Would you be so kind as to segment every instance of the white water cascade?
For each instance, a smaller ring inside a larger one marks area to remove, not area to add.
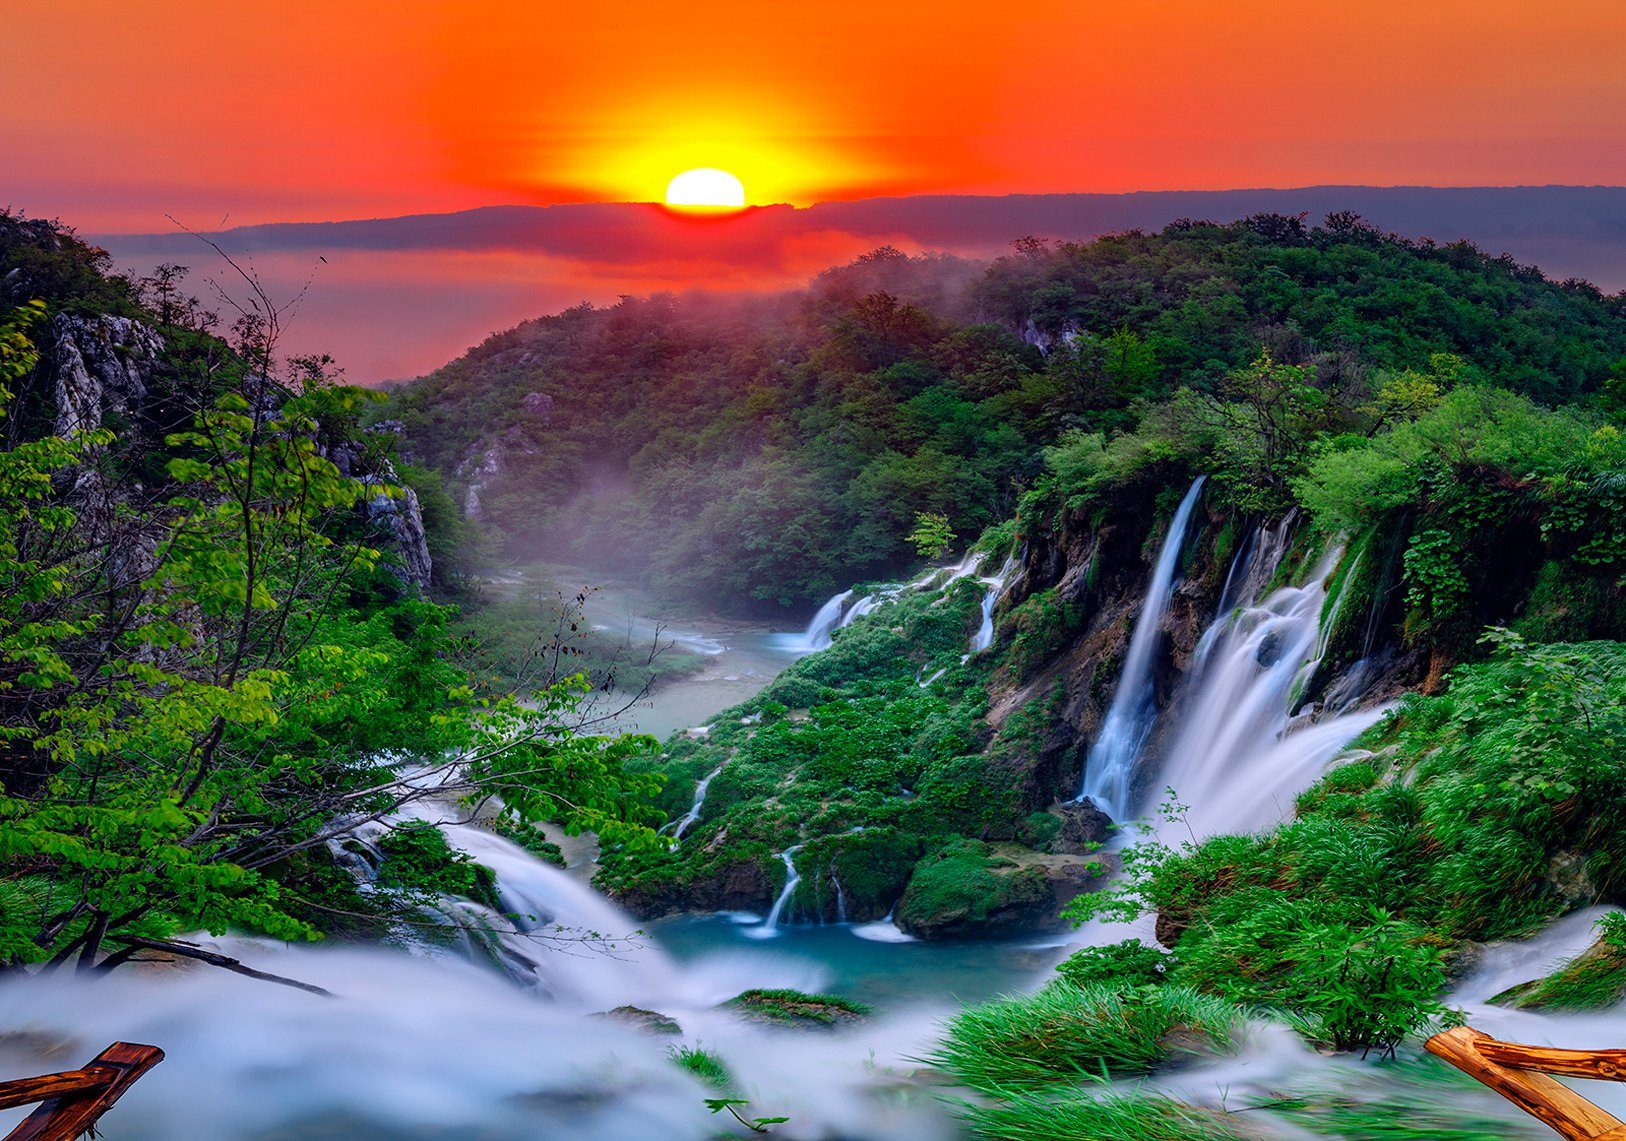
[[[542,985],[524,990],[447,948],[412,956],[391,950],[290,945],[263,939],[194,937],[196,942],[269,971],[325,987],[339,997],[323,997],[205,967],[149,973],[124,969],[92,984],[73,974],[0,985],[0,1079],[61,1069],[62,1050],[87,1058],[115,1039],[162,1044],[167,1060],[121,1099],[105,1128],[123,1141],[259,1141],[274,1136],[326,1141],[437,1141],[452,1136],[514,1141],[553,1135],[607,1141],[641,1136],[696,1141],[717,1137],[717,1122],[704,1100],[715,1094],[671,1063],[668,1040],[599,1014],[630,1002],[676,1018],[690,1040],[723,1055],[760,1112],[790,1115],[789,1137],[881,1137],[947,1141],[958,1135],[950,1113],[932,1098],[876,1097],[907,1078],[949,1007],[908,1012],[840,1034],[791,1034],[742,1022],[718,1004],[751,987],[829,990],[830,974],[817,964],[789,956],[735,952],[678,966],[650,940],[621,941],[638,923],[571,877],[475,825],[441,822],[450,842],[493,870],[503,907],[522,916],[500,937],[531,960]],[[594,932],[616,940],[614,949],[556,939]],[[433,821],[452,812],[431,803],[412,815]],[[0,1131],[12,1125],[15,1111],[4,1111]]]
[[[1301,690],[1318,664],[1324,648],[1323,630],[1329,628],[1336,612],[1327,614],[1325,584],[1341,552],[1329,551],[1303,585],[1285,587],[1220,615],[1204,638],[1208,651],[1200,655],[1180,706],[1178,729],[1161,767],[1158,786],[1173,788],[1176,799],[1189,808],[1185,824],[1198,836],[1244,832],[1267,826],[1291,813],[1293,798],[1317,778],[1326,764],[1387,712],[1387,707],[1364,709],[1314,722],[1289,716]],[[1281,548],[1262,534],[1259,542],[1279,560]]]
[[[992,644],[994,636],[994,610],[1020,565],[1017,559],[1009,556],[995,576],[979,580],[986,589],[981,605],[981,618],[979,627],[970,641],[970,655],[986,651]]]
[[[762,939],[771,938],[777,935],[781,916],[794,894],[801,880],[801,875],[795,865],[794,858],[803,848],[804,844],[798,844],[778,853],[786,869],[786,880],[765,921],[759,926],[747,929],[745,933],[754,938]]]
[[[787,647],[801,652],[810,653],[827,648],[831,645],[834,630],[839,627],[845,610],[854,593],[851,588],[833,596],[822,605],[810,621],[805,631],[798,637],[787,639]]]
[[[1200,475],[1192,484],[1175,513],[1156,562],[1120,674],[1114,698],[1085,765],[1080,799],[1089,798],[1115,819],[1121,819],[1131,810],[1128,800],[1135,763],[1154,721],[1152,671],[1164,619],[1173,591],[1174,577],[1186,531],[1206,477]]]
[[[784,648],[795,653],[813,653],[829,648],[836,630],[849,626],[907,590],[942,590],[959,580],[977,573],[986,556],[981,552],[967,552],[959,563],[945,567],[932,567],[907,583],[889,583],[877,587],[871,592],[855,598],[856,589],[848,589],[833,596],[820,607],[801,634],[778,635]],[[981,579],[986,586],[1002,591],[1016,565],[1015,560],[1009,560],[997,577]],[[997,601],[997,594],[992,601],[985,600],[985,620],[989,620],[991,641],[991,603]]]
[[[722,771],[726,763],[720,764],[697,783],[693,801],[687,813],[675,823],[672,834],[675,839],[681,839],[685,831],[699,819],[711,783]]]

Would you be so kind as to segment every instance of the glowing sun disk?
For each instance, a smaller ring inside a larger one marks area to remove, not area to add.
[[[726,171],[714,168],[697,168],[685,171],[672,178],[667,187],[665,201],[668,206],[686,209],[721,210],[741,209],[746,205],[744,186],[737,177]]]

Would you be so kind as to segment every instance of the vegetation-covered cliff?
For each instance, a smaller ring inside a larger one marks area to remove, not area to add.
[[[803,292],[767,298],[657,297],[571,310],[494,336],[462,358],[397,393],[387,414],[403,422],[406,455],[436,470],[514,557],[550,556],[621,566],[635,549],[650,580],[667,592],[722,608],[804,608],[857,580],[898,575],[913,555],[905,540],[918,512],[941,512],[963,537],[1012,516],[1020,496],[1046,475],[1040,449],[1073,432],[1126,432],[1181,389],[1190,395],[1160,416],[1165,424],[1225,394],[1229,378],[1261,356],[1295,367],[1306,392],[1259,412],[1275,418],[1250,471],[1237,471],[1230,494],[1253,510],[1283,511],[1307,441],[1379,432],[1447,387],[1492,385],[1548,408],[1578,403],[1597,408],[1626,353],[1623,304],[1582,282],[1561,283],[1463,244],[1441,247],[1384,236],[1348,214],[1314,225],[1270,214],[1227,225],[1188,223],[1076,245],[1028,243],[989,267],[881,250],[821,276]],[[1247,496],[1238,481],[1257,475],[1266,482]],[[1177,432],[1175,449],[1198,445]]]

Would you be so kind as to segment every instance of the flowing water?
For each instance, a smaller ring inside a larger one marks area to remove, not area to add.
[[[1064,951],[1057,939],[943,945],[913,942],[892,923],[796,925],[784,913],[795,884],[794,848],[782,853],[788,880],[770,915],[681,916],[646,930],[584,883],[432,803],[413,814],[443,826],[450,842],[493,870],[505,916],[462,902],[455,915],[485,931],[457,946],[413,937],[411,950],[291,947],[262,940],[203,940],[254,965],[330,988],[333,1000],[206,968],[124,971],[90,986],[65,977],[0,987],[0,1078],[62,1068],[117,1039],[162,1044],[168,1059],[127,1094],[103,1127],[108,1141],[443,1141],[450,1138],[506,1141],[558,1135],[605,1141],[716,1137],[719,1123],[702,1105],[710,1092],[668,1061],[665,1041],[596,1014],[630,1002],[677,1018],[687,1040],[719,1053],[739,1079],[754,1115],[790,1116],[774,1135],[790,1138],[951,1138],[959,1135],[947,1106],[915,1077],[916,1063],[956,1004],[1035,985]],[[1283,545],[1261,532],[1232,569],[1237,597],[1204,636],[1204,649],[1165,716],[1174,719],[1159,774],[1193,809],[1182,826],[1200,833],[1267,825],[1380,710],[1310,719],[1292,714],[1297,691],[1318,657],[1327,562],[1304,584],[1255,598]],[[1571,956],[1590,942],[1593,913],[1579,913],[1532,941],[1492,946],[1453,998],[1479,1027],[1510,1038],[1578,1047],[1626,1042],[1626,1013],[1555,1018],[1485,1006],[1486,998]],[[1256,1026],[1239,1056],[1160,1079],[1178,1097],[1236,1107],[1256,1092],[1305,1085],[1388,1096],[1382,1072],[1367,1063],[1319,1057],[1283,1027]],[[788,1033],[743,1023],[718,1005],[749,986],[834,990],[882,1008],[875,1022],[837,1034]],[[1155,716],[1144,674],[1199,481],[1188,493],[1161,554],[1119,689],[1127,719]],[[1450,1095],[1506,1122],[1506,1136],[1538,1136],[1492,1094],[1470,1089]],[[723,706],[688,696],[661,714],[674,727],[697,724]],[[714,659],[737,652],[738,633],[686,632],[691,646],[715,642]],[[377,851],[366,836],[348,866],[364,881],[376,872]],[[1075,934],[1074,942],[1119,940],[1126,930],[1099,925]],[[946,578],[976,573],[976,563],[933,573]],[[764,645],[765,663],[783,663],[790,653]],[[1142,726],[1124,765],[1141,763]],[[0,1112],[0,1129],[22,1115]]]
[[[1130,810],[1129,797],[1134,766],[1155,719],[1153,669],[1186,530],[1206,477],[1198,476],[1184,497],[1170,524],[1151,577],[1110,706],[1097,739],[1087,756],[1079,798],[1088,798],[1115,819],[1123,819]]]
[[[980,653],[990,648],[993,642],[995,630],[994,613],[997,604],[1020,567],[1018,560],[1013,556],[1007,558],[996,575],[979,580],[985,589],[980,609],[980,623],[970,642],[970,655]]]
[[[1159,786],[1172,788],[1176,800],[1188,807],[1186,822],[1198,838],[1222,832],[1246,832],[1267,826],[1289,815],[1294,798],[1356,737],[1383,717],[1387,708],[1369,708],[1317,721],[1293,718],[1295,698],[1318,664],[1323,648],[1322,633],[1335,614],[1326,615],[1325,582],[1340,554],[1335,549],[1323,559],[1303,585],[1284,587],[1221,615],[1204,635],[1202,651],[1179,701],[1179,729],[1159,771]]]

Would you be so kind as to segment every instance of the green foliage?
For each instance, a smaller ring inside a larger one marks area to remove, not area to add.
[[[947,516],[940,512],[916,512],[915,525],[905,539],[922,559],[936,560],[945,553],[956,537]]]
[[[1243,1141],[1253,1135],[1223,1114],[1187,1105],[1160,1093],[1103,1093],[1095,1094],[1008,1094],[992,1105],[968,1106],[965,1116],[976,1137],[992,1141],[1054,1141],[1058,1138],[1110,1138],[1114,1141],[1191,1141],[1194,1137],[1214,1141]]]
[[[294,940],[353,923],[356,910],[388,917],[394,904],[446,890],[485,895],[480,872],[427,831],[399,833],[379,904],[356,909],[356,891],[314,854],[360,822],[391,818],[434,786],[408,778],[399,757],[434,757],[429,776],[456,771],[474,797],[500,796],[514,820],[549,819],[630,847],[655,845],[646,802],[659,780],[626,771],[651,742],[577,735],[573,718],[587,683],[577,675],[542,677],[526,700],[478,697],[449,650],[447,609],[414,597],[385,575],[362,504],[399,493],[357,429],[370,394],[333,384],[306,361],[278,380],[263,332],[243,323],[250,361],[198,329],[172,329],[179,354],[153,363],[155,405],[181,391],[166,369],[184,372],[209,353],[210,379],[189,389],[205,396],[180,423],[156,412],[141,424],[53,435],[37,417],[12,423],[0,470],[0,880],[50,888],[12,892],[0,920],[0,966],[66,961],[114,966],[130,957],[130,938],[164,939],[180,931],[238,929]],[[37,359],[26,330],[44,311],[36,305],[0,324],[0,416],[16,412]],[[91,308],[123,293],[73,286],[72,274],[53,279]],[[137,473],[124,466],[132,455],[147,457]]]
[[[872,1007],[836,995],[807,993],[788,988],[747,990],[725,1004],[730,1010],[751,1021],[792,1028],[827,1028],[863,1021],[873,1014]]]
[[[1603,295],[1458,244],[1437,248],[1388,235],[1343,215],[1313,227],[1296,218],[1261,216],[1223,225],[1190,222],[1083,243],[1026,246],[983,270],[953,259],[880,250],[824,274],[799,296],[743,301],[661,296],[569,310],[504,332],[395,396],[390,414],[406,422],[406,447],[458,487],[494,446],[502,469],[480,489],[482,511],[512,556],[548,549],[619,564],[627,546],[650,552],[650,581],[707,602],[769,610],[805,605],[861,578],[895,577],[918,554],[908,539],[923,514],[967,535],[1010,516],[1025,491],[1079,508],[1135,481],[1208,472],[1222,504],[1271,513],[1293,506],[1296,482],[1330,448],[1384,460],[1382,439],[1420,421],[1438,422],[1461,390],[1497,390],[1543,406],[1586,403],[1607,417],[1626,346],[1626,317]],[[1011,332],[1028,329],[1050,346],[1044,355]]]
[[[1242,1018],[1227,1001],[1180,986],[1135,989],[1111,984],[1070,985],[1054,983],[1030,995],[1011,997],[965,1010],[948,1023],[944,1040],[926,1060],[975,1090],[1032,1092],[1051,1086],[1103,1078],[1145,1074],[1179,1056],[1230,1052]]]
[[[377,844],[383,857],[378,874],[379,885],[401,891],[412,897],[430,900],[442,895],[458,896],[496,905],[493,875],[465,854],[450,848],[442,832],[431,823],[415,822],[391,828]]]
[[[1080,987],[1109,983],[1135,987],[1157,986],[1165,982],[1170,956],[1165,952],[1135,939],[1104,946],[1087,946],[1075,952],[1057,966],[1056,970],[1067,982]]]

